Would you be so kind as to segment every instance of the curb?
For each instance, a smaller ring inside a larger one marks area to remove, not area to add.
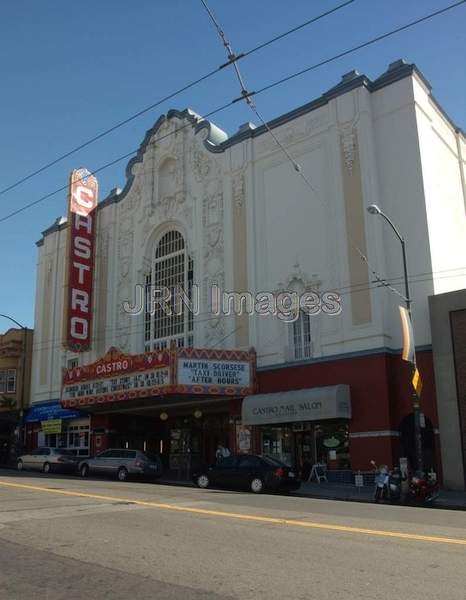
[[[466,505],[452,504],[435,502],[431,504],[413,504],[405,503],[393,504],[380,502],[379,505],[398,506],[408,508],[422,508],[446,510],[466,511]],[[347,502],[364,503],[375,504],[372,498],[360,498],[348,496],[338,497],[322,494],[302,494],[294,492],[289,495],[295,497],[317,499],[331,500]]]

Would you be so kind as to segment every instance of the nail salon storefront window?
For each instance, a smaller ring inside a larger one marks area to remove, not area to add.
[[[280,426],[262,426],[260,431],[261,439],[261,454],[274,457],[291,466],[306,471],[316,463],[324,463],[336,469],[351,469],[351,464],[349,450],[349,421],[339,421],[306,422],[292,423]]]

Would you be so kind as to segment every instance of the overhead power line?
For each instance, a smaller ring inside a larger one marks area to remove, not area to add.
[[[357,292],[369,290],[376,290],[385,286],[375,281],[370,283],[359,284],[343,287],[326,289],[325,291],[338,294],[340,297]],[[434,280],[434,275],[451,271],[451,269],[420,273],[409,277],[410,284],[418,284]],[[34,349],[41,349],[43,350],[62,346],[63,338],[59,336],[33,343]],[[222,314],[220,317],[216,315],[200,319],[196,317],[203,317],[211,313],[205,312],[195,316],[195,323],[200,324],[221,318],[224,319],[236,316],[234,312],[230,314]],[[102,335],[97,335],[92,338],[93,343],[106,340],[111,335],[120,329],[120,327],[105,327]],[[463,273],[456,275],[439,275],[435,277],[435,280],[451,279],[463,276]],[[144,332],[144,324],[132,328],[132,333],[139,334]],[[403,278],[388,279],[387,281],[394,284],[401,283]],[[460,268],[465,271],[466,267]],[[421,277],[427,275],[429,277]]]
[[[328,64],[381,41],[443,14],[460,6],[465,4],[466,0],[461,0],[455,3],[417,19],[397,28],[375,37],[365,42],[341,52],[338,54],[323,60],[315,64],[301,70],[263,87],[256,91],[250,92],[251,96],[260,94],[284,83],[318,68]]]
[[[283,78],[269,84],[253,92],[248,92],[248,96],[258,95],[274,88],[294,78],[296,78],[341,58],[385,39],[436,17],[460,6],[466,4],[466,0],[462,0],[404,25],[351,48]],[[69,188],[67,184],[11,212],[0,218],[1,223],[53,196]],[[104,165],[94,170],[92,173],[96,174],[133,155],[138,151],[136,149],[119,157]],[[241,96],[203,116],[204,120],[205,119],[218,113],[231,106],[237,102],[245,99],[245,96]],[[166,137],[190,125],[188,124],[183,126],[171,133],[162,137]]]
[[[174,98],[184,92],[194,87],[217,74],[224,68],[229,66],[239,60],[251,55],[288,36],[338,11],[355,2],[357,0],[348,0],[343,3],[312,18],[266,41],[235,57],[235,61],[230,61],[217,67],[198,78],[186,84],[162,98],[149,105],[119,122],[95,135],[77,146],[64,153],[4,188],[0,190],[0,196],[8,192],[48,169],[120,128],[159,106],[165,102]]]
[[[260,121],[264,127],[290,163],[295,171],[309,188],[324,207],[325,202],[317,191],[292,154],[280,141],[259,111],[252,97],[253,93],[249,92],[239,68],[235,61],[234,67],[241,91],[241,97]],[[380,276],[370,263],[367,255],[363,252],[358,244],[348,232],[347,237],[350,244],[370,271],[378,284],[387,288],[407,302],[407,299],[394,287],[389,284],[385,279]],[[221,26],[219,22],[209,7],[206,0],[200,0],[225,48],[229,61],[233,60],[235,56],[232,46]]]
[[[69,185],[68,183],[48,193],[0,218],[0,223],[5,221],[30,208],[50,198],[59,193],[68,189]],[[133,150],[97,168],[90,173],[94,175],[114,165],[123,160],[133,156],[137,153],[138,149],[133,149]],[[152,140],[156,143],[179,132],[184,129],[193,126],[189,122],[168,133]],[[231,106],[232,102],[230,102],[208,113],[199,119],[204,120],[220,112],[230,106]],[[89,176],[87,175],[75,181],[78,182]]]

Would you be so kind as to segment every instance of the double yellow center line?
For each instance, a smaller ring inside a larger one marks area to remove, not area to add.
[[[426,535],[404,532],[399,532],[355,527],[333,524],[257,515],[182,506],[174,504],[163,503],[120,497],[66,490],[53,489],[45,487],[25,484],[15,483],[0,480],[0,485],[9,488],[15,488],[39,492],[106,501],[131,503],[135,505],[149,508],[166,510],[197,515],[211,516],[246,521],[310,529],[323,530],[389,538],[466,546],[466,539]]]

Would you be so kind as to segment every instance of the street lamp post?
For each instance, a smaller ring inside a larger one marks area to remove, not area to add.
[[[367,211],[373,215],[379,215],[385,219],[401,243],[404,275],[405,297],[406,308],[412,324],[412,314],[411,309],[412,305],[412,301],[410,293],[407,262],[406,243],[404,238],[397,229],[392,221],[375,203],[367,207]],[[421,420],[421,415],[419,399],[415,391],[412,394],[413,405],[414,427],[416,466],[417,471],[423,472],[423,454],[422,443]],[[414,346],[414,355],[413,374],[416,368],[416,363],[415,344]]]
[[[26,354],[27,350],[26,346],[27,340],[27,334],[28,328],[17,321],[13,318],[9,316],[4,314],[0,314],[0,317],[10,320],[22,330],[23,334],[22,354],[21,365],[22,374],[21,379],[20,411],[19,434],[18,436],[19,440],[19,450],[21,451],[23,447],[23,426],[25,402],[24,403],[25,395],[25,385],[26,379],[25,375],[26,365]]]

